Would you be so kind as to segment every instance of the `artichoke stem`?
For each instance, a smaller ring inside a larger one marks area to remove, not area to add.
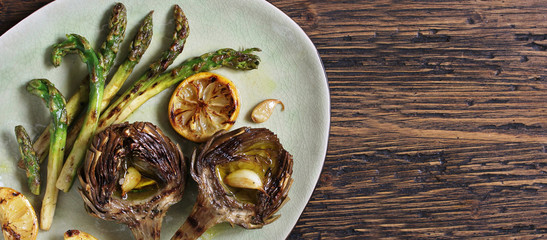
[[[191,213],[188,217],[184,223],[176,232],[170,240],[190,240],[197,239],[208,229],[222,222],[223,222],[221,216],[217,214],[215,210],[204,200],[201,194],[199,194],[196,204],[194,205]]]
[[[163,216],[158,216],[153,219],[145,219],[141,221],[135,222],[137,223],[133,225],[129,225],[129,227],[133,234],[135,239],[138,240],[159,240],[160,238],[160,232],[162,224]]]

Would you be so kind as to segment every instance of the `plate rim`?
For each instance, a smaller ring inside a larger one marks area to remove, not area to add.
[[[326,112],[327,113],[326,118],[326,137],[323,144],[324,144],[325,148],[322,161],[320,165],[320,170],[309,197],[308,197],[303,209],[299,214],[297,220],[291,228],[291,229],[284,238],[287,239],[293,231],[297,224],[300,220],[304,212],[315,192],[320,179],[323,173],[323,169],[325,165],[329,144],[331,125],[331,118],[332,110],[330,89],[327,72],[318,49],[311,39],[310,37],[296,21],[280,9],[271,3],[265,0],[262,1],[265,2],[276,11],[277,11],[290,21],[289,22],[295,26],[301,33],[305,35],[309,45],[313,46],[315,50],[315,55],[322,69],[322,74],[325,81],[324,83],[326,87],[326,95],[327,93],[326,101],[328,108]]]

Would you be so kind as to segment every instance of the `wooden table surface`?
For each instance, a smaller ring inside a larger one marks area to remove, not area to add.
[[[369,1],[269,0],[297,22],[310,37],[319,51],[328,75],[332,106],[331,128],[328,151],[322,173],[315,191],[289,239],[421,239],[425,238],[444,239],[462,238],[503,239],[547,239],[547,0],[409,1],[387,0]],[[51,0],[0,0],[0,34]]]

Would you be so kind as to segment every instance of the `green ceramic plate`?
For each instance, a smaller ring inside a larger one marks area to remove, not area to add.
[[[171,17],[174,4],[179,4],[189,19],[190,34],[183,52],[178,58],[174,65],[188,58],[220,48],[236,48],[258,47],[264,50],[258,54],[262,60],[258,70],[243,72],[221,69],[216,72],[231,79],[239,90],[242,102],[241,111],[234,128],[243,126],[266,127],[277,133],[283,145],[294,157],[294,183],[289,194],[291,200],[280,210],[281,218],[259,230],[249,230],[224,224],[218,225],[203,235],[202,239],[284,239],[292,230],[309,199],[317,182],[325,158],[330,121],[330,100],[325,72],[316,49],[304,32],[288,17],[266,1],[258,0],[227,1],[223,0],[149,1],[128,0],[123,2],[128,9],[128,37],[133,36],[140,22],[149,11],[154,10],[154,37],[151,45],[130,81],[135,79],[160,52],[168,47],[173,27]],[[70,96],[86,73],[85,67],[77,56],[67,56],[60,67],[54,68],[49,61],[49,49],[51,45],[60,41],[68,33],[79,33],[95,44],[104,37],[104,31],[114,1],[104,0],[57,0],[37,11],[0,37],[0,124],[1,137],[0,154],[0,186],[8,186],[23,192],[32,202],[36,209],[40,209],[41,198],[32,196],[26,187],[24,172],[15,166],[19,154],[13,130],[16,125],[22,124],[33,137],[38,135],[49,122],[49,113],[40,99],[25,92],[25,83],[34,78],[46,78],[53,82],[65,96]],[[82,200],[74,187],[69,193],[60,193],[57,210],[51,230],[39,233],[39,239],[59,239],[66,230],[77,229],[88,232],[100,239],[132,239],[130,231],[124,226],[94,218],[85,212]],[[169,89],[153,98],[137,110],[127,121],[150,121],[157,125],[182,146],[188,156],[193,146],[177,135],[171,128],[167,119],[167,101],[173,89]],[[170,208],[163,224],[162,239],[169,239],[183,222],[191,209],[197,194],[196,184],[190,183],[181,202]],[[285,111],[276,110],[270,119],[261,125],[250,122],[249,113],[256,104],[267,98],[281,99],[285,105]]]

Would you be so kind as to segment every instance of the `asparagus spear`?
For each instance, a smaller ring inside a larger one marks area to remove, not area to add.
[[[57,66],[61,63],[62,57],[69,52],[76,52],[80,55],[82,59],[87,65],[90,79],[89,80],[89,96],[88,107],[84,119],[84,125],[79,133],[74,145],[67,158],[56,184],[57,188],[66,192],[70,189],[73,178],[67,178],[63,176],[74,176],[78,168],[87,149],[89,140],[95,132],[100,111],[100,106],[102,101],[105,79],[103,73],[104,70],[99,62],[99,58],[86,39],[76,34],[70,34],[65,41],[53,46],[53,63]]]
[[[28,179],[28,185],[31,192],[36,195],[40,195],[40,168],[39,161],[37,157],[35,152],[32,147],[32,143],[24,127],[18,124],[15,128],[16,137],[19,147],[20,153],[25,164],[26,175]]]
[[[57,202],[58,190],[55,186],[55,183],[62,166],[63,161],[65,144],[67,131],[67,115],[65,106],[66,102],[64,98],[58,90],[47,79],[35,79],[27,84],[27,91],[42,98],[44,102],[48,105],[52,119],[52,124],[49,130],[51,136],[50,140],[49,155],[47,167],[47,176],[46,191],[43,199],[41,211],[41,229],[45,230],[49,230],[52,222]]]
[[[105,76],[111,68],[120,45],[124,39],[127,21],[126,7],[121,3],[117,3],[112,10],[111,17],[109,21],[109,32],[104,42],[101,47],[99,57],[101,62],[104,66]],[[80,86],[78,91],[69,100],[66,106],[68,123],[70,124],[81,109],[84,104],[88,99],[89,85],[86,79]],[[52,126],[48,126],[34,143],[33,146],[41,163],[45,158],[47,154],[50,134],[48,129]],[[23,167],[24,165],[22,161],[20,161],[18,166]]]
[[[99,60],[102,67],[105,71],[105,73],[109,72],[109,71],[114,63],[114,60],[118,52],[120,46],[122,42],[125,37],[125,32],[127,24],[127,17],[126,10],[125,6],[121,3],[117,3],[114,7],[112,11],[112,16],[109,22],[109,27],[110,31],[105,40],[101,46],[98,54]]]
[[[123,122],[131,113],[143,104],[149,99],[166,89],[192,75],[199,72],[209,71],[223,67],[227,67],[238,70],[246,70],[257,69],[259,62],[259,57],[251,53],[255,51],[261,51],[257,48],[251,48],[240,51],[227,48],[204,54],[199,57],[192,58],[185,61],[171,71],[163,73],[155,77],[149,78],[144,78],[137,82],[114,102],[101,116],[99,120],[97,131],[103,130],[110,125]]]
[[[179,5],[175,5],[174,10],[174,14],[175,30],[172,37],[173,41],[169,49],[163,52],[160,58],[155,62],[150,65],[150,68],[147,73],[148,77],[152,77],[165,71],[173,62],[176,58],[182,51],[189,33],[189,28],[187,19],[185,15]]]

